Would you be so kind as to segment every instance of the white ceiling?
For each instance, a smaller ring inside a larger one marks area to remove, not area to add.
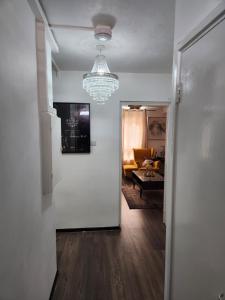
[[[111,72],[152,73],[167,73],[171,72],[173,49],[174,9],[174,0],[42,0],[42,5],[50,23],[75,25],[82,26],[93,26],[93,23],[105,23],[114,24],[112,40],[105,43],[106,47],[104,52]],[[95,55],[97,54],[96,47],[97,42],[94,38],[93,32],[69,30],[61,29],[54,29],[54,35],[59,45],[60,51],[53,56],[61,70],[72,70],[89,71],[92,67]]]

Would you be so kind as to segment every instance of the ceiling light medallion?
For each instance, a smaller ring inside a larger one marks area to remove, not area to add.
[[[111,73],[108,67],[105,56],[101,54],[101,52],[104,47],[105,46],[100,45],[96,46],[100,53],[96,56],[95,60],[94,65],[90,73],[87,73],[83,75],[83,87],[87,92],[93,99],[95,101],[99,104],[104,104],[109,98],[119,87],[119,83],[118,76],[115,74]]]

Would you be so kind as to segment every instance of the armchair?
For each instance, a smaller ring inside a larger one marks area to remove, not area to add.
[[[152,147],[150,148],[146,148],[134,149],[134,160],[139,169],[146,169],[142,166],[145,159],[150,159],[154,160],[154,159],[156,156],[156,150]],[[153,169],[154,171],[158,171],[160,168],[160,161],[156,160],[154,161],[153,162]]]
[[[145,148],[136,149],[138,148],[133,149],[134,153],[134,160],[131,161],[127,164],[123,164],[123,175],[127,177],[131,177],[131,175],[132,171],[140,169],[144,169],[146,168],[142,166],[145,159],[150,159],[154,160],[154,159],[156,156],[156,151],[153,147],[145,149]],[[153,170],[155,171],[159,171],[160,167],[160,161],[156,160],[157,161],[153,161]]]

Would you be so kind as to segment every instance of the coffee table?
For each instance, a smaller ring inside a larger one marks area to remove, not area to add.
[[[164,177],[159,174],[160,173],[154,172],[155,177],[147,177],[143,174],[145,174],[145,170],[138,170],[136,171],[132,171],[133,188],[134,187],[135,189],[135,185],[138,185],[140,189],[140,197],[142,197],[143,191],[148,190],[160,190],[164,188]]]

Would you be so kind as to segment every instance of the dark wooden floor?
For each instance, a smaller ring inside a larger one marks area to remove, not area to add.
[[[165,229],[162,223],[162,212],[156,209],[134,210],[129,209],[125,200],[123,198],[122,203],[122,231],[68,232],[57,233],[58,278],[56,284],[52,300],[163,300],[164,273],[164,259]]]

